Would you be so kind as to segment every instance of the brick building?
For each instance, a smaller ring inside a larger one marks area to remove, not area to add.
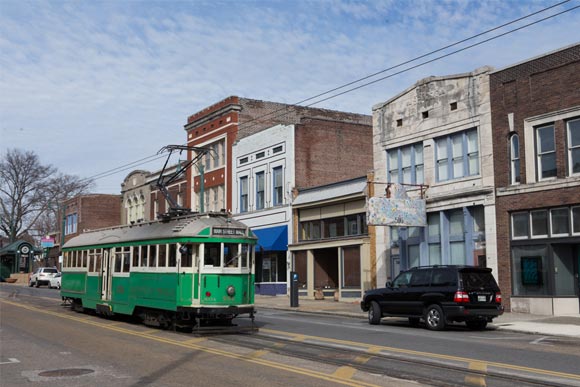
[[[235,217],[250,226],[259,239],[256,257],[256,294],[286,294],[288,274],[296,264],[295,256],[288,249],[288,243],[297,242],[292,222],[293,195],[306,189],[334,183],[359,176],[372,168],[372,136],[369,116],[366,123],[338,121],[331,118],[316,118],[304,116],[296,124],[278,125],[247,135],[241,134],[233,147],[234,164],[233,169],[234,178],[232,204]],[[325,261],[331,272],[337,275],[341,264],[341,249],[327,250],[326,255],[314,254],[315,262]],[[337,216],[343,223],[354,210],[350,207],[347,212],[342,211],[326,212],[324,217]],[[360,261],[363,250],[350,250],[351,258]],[[332,291],[338,291],[340,283],[334,274],[332,282]],[[317,211],[310,211],[310,220],[317,219],[320,226],[322,217],[313,215]],[[330,239],[344,237],[345,225],[341,235],[325,236]],[[339,292],[339,294],[351,295],[355,293]],[[307,294],[312,298],[312,291]]]
[[[258,294],[286,294],[288,274],[292,267],[292,257],[288,251],[288,241],[292,241],[291,207],[294,190],[318,186],[364,175],[372,166],[371,140],[372,130],[370,116],[249,99],[232,96],[189,117],[186,129],[188,136],[188,145],[208,148],[212,150],[202,158],[200,165],[192,167],[188,174],[188,185],[191,189],[187,204],[195,211],[201,211],[201,196],[204,211],[229,210],[238,219],[249,225],[259,237],[259,244],[256,256],[256,290]],[[203,185],[200,177],[202,168],[204,174]]]
[[[499,280],[506,306],[514,312],[554,315],[579,312],[580,222],[580,45],[576,44],[490,73],[490,88],[493,135],[494,165],[499,266]]]
[[[68,200],[64,203],[64,217],[63,221],[64,235],[64,243],[86,230],[91,230],[120,225],[121,221],[121,195],[101,194],[88,194],[75,197]],[[56,238],[57,242],[61,239]]]
[[[338,159],[342,161],[355,156],[348,154],[348,144],[342,142],[345,149],[344,155],[325,150],[324,141],[338,139],[337,133],[347,124],[370,126],[370,117],[365,115],[291,105],[280,103],[231,96],[190,116],[185,127],[187,134],[187,142],[189,146],[206,147],[212,150],[202,158],[202,162],[191,168],[187,175],[187,186],[192,188],[186,198],[185,205],[195,211],[201,210],[200,197],[204,198],[203,206],[205,210],[219,211],[223,209],[233,211],[232,190],[234,179],[232,171],[232,147],[235,141],[254,134],[279,124],[292,125],[301,125],[312,130],[312,134],[305,133],[299,140],[305,145],[302,151],[303,158],[299,167],[303,176],[295,183],[310,186],[331,183],[337,180],[361,175],[360,168],[355,174],[356,164],[365,164],[358,159],[354,163],[345,163],[339,166],[334,162]],[[328,134],[321,137],[320,133],[327,130],[333,130],[332,135]],[[358,146],[359,139],[354,137],[350,139]],[[346,176],[336,179],[341,174],[335,171],[345,172]],[[360,153],[361,157],[373,157],[367,153]],[[199,180],[203,167],[204,181]],[[324,167],[321,163],[322,159],[327,163]],[[189,154],[188,159],[192,159],[195,155]],[[315,163],[318,169],[312,168]]]

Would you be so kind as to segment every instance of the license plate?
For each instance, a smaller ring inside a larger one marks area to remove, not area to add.
[[[478,302],[486,302],[487,300],[487,299],[485,295],[478,295]]]

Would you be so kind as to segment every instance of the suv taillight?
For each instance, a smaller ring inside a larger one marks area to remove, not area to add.
[[[469,303],[470,301],[467,292],[461,291],[457,291],[454,296],[454,302],[459,303]]]
[[[502,298],[501,293],[497,292],[499,293],[496,293],[495,298],[496,303],[501,304],[502,300]]]

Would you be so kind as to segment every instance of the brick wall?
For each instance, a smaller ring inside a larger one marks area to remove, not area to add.
[[[490,92],[493,134],[494,170],[496,189],[502,191],[509,187],[510,181],[509,168],[510,164],[509,143],[510,132],[507,114],[514,113],[514,131],[518,134],[520,141],[520,161],[521,191],[510,195],[499,195],[496,199],[496,217],[498,256],[498,276],[506,306],[509,310],[511,292],[510,213],[514,211],[561,206],[580,203],[579,187],[553,186],[537,192],[526,191],[526,187],[535,182],[528,182],[526,178],[526,155],[534,155],[533,148],[526,151],[525,144],[524,121],[527,119],[580,106],[580,44],[558,51],[490,74]],[[554,120],[557,164],[557,181],[565,182],[567,173],[566,134],[565,122],[561,120]]]
[[[67,215],[77,213],[77,233],[65,236],[65,242],[86,230],[91,230],[109,227],[116,226],[121,224],[121,209],[122,199],[121,195],[114,195],[96,194],[94,195],[86,195],[77,197],[68,201],[65,213]]]
[[[296,128],[295,161],[296,168],[295,175],[296,188],[301,189],[323,185],[358,177],[367,173],[373,166],[372,143],[372,128],[370,124],[365,125],[310,118],[305,118]]]

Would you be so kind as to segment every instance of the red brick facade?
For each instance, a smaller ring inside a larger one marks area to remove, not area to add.
[[[297,182],[306,185],[298,187],[305,188],[325,184],[363,175],[372,167],[372,149],[371,142],[372,134],[371,117],[364,115],[243,98],[231,96],[190,116],[185,127],[187,133],[189,146],[199,146],[218,138],[226,138],[226,156],[227,164],[222,168],[207,173],[204,180],[204,189],[221,185],[225,185],[225,205],[227,209],[232,209],[232,193],[229,187],[233,187],[232,166],[232,146],[236,140],[252,135],[278,124],[294,124],[300,127],[302,132],[299,147],[306,147],[296,156],[301,165],[296,172]],[[198,173],[193,166],[187,177],[187,185],[199,193],[200,185]],[[193,208],[191,201],[192,194],[188,192],[185,203],[186,207]],[[188,158],[193,158],[189,153]]]
[[[65,242],[83,232],[83,230],[92,230],[120,225],[121,221],[121,205],[122,199],[121,195],[95,194],[89,194],[76,197],[65,202],[65,216],[77,214],[77,224],[76,233],[65,235]]]
[[[511,268],[512,260],[510,219],[513,212],[522,210],[543,209],[559,206],[568,206],[580,203],[580,177],[569,177],[567,156],[566,123],[564,119],[558,118],[558,113],[563,112],[574,115],[574,109],[580,107],[580,45],[576,45],[491,73],[490,79],[490,92],[493,134],[494,169],[496,192],[496,218],[499,274],[499,280],[507,309],[511,307],[510,297],[513,293]],[[526,144],[535,144],[534,130],[526,127],[526,121],[534,121],[539,117],[552,115],[556,118],[549,123],[554,125],[556,156],[557,178],[552,180],[553,184],[538,183],[537,172],[527,170],[526,165],[536,164],[535,149],[526,149]],[[509,140],[514,133],[519,136],[520,166],[520,185],[510,185],[510,163]],[[513,114],[513,132],[510,132],[508,114]],[[535,174],[532,182],[526,177]],[[526,160],[530,157],[535,160]]]
[[[296,127],[295,150],[295,161],[296,169],[295,174],[296,188],[301,189],[324,185],[357,177],[364,175],[372,169],[373,165],[372,144],[372,127],[368,125],[347,123],[337,121],[312,118],[305,118]]]

